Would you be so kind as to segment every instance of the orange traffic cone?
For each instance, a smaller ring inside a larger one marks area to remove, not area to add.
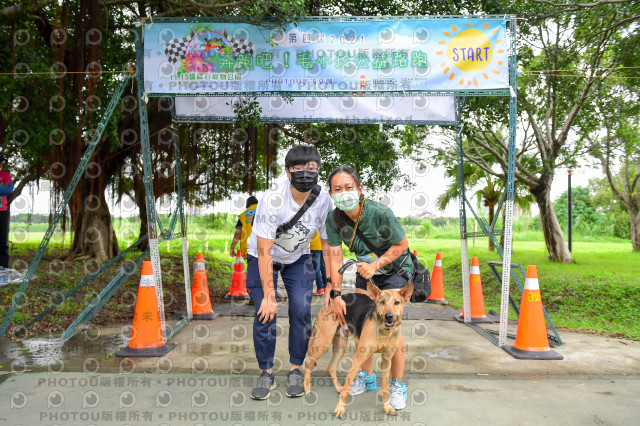
[[[522,299],[515,342],[513,346],[503,346],[504,350],[517,359],[554,360],[560,360],[564,357],[552,350],[549,345],[538,280],[537,269],[535,265],[529,265],[527,269],[527,274]]]
[[[244,264],[243,259],[241,254],[241,250],[237,250],[236,258],[231,283],[229,294],[225,296],[225,299],[232,299],[236,300],[240,299],[244,300],[249,299],[246,286],[246,279],[244,269]]]
[[[212,308],[208,284],[207,276],[205,268],[204,257],[202,253],[198,253],[194,268],[194,275],[191,295],[193,319],[200,320],[210,320],[216,318],[219,314],[214,313]]]
[[[471,266],[469,277],[469,281],[471,313],[471,323],[493,323],[492,319],[488,319],[485,312],[481,278],[479,267],[479,261],[477,257],[472,257]],[[457,321],[464,322],[465,313],[464,310],[459,315],[455,317]]]
[[[165,343],[162,333],[151,260],[143,261],[140,283],[138,291],[130,341],[128,346],[116,351],[115,355],[122,357],[159,357],[163,356],[175,347],[176,343]]]
[[[435,303],[439,302],[443,305],[448,305],[448,302],[445,298],[444,294],[442,265],[441,254],[437,253],[435,259],[431,277],[431,293],[426,303]]]

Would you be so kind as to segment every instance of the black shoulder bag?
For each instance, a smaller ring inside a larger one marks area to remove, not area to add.
[[[311,192],[305,201],[305,202],[294,216],[287,222],[278,226],[276,232],[276,238],[279,238],[282,233],[285,233],[291,229],[314,202],[320,193],[322,188],[317,184],[312,188]]]
[[[409,282],[414,284],[414,290],[410,300],[413,303],[421,303],[426,302],[431,293],[430,276],[429,270],[423,265],[421,263],[415,255],[408,249],[410,255],[412,260],[414,271],[413,277],[410,277],[408,273],[403,268],[398,266],[392,261],[390,265],[394,271]],[[380,258],[385,252],[373,245],[369,239],[365,236],[359,228],[356,228],[356,234],[373,253]],[[351,226],[355,226],[355,224],[349,217],[345,215],[347,222]]]

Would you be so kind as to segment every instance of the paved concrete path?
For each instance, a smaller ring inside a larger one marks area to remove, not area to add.
[[[348,400],[347,418],[341,421],[333,418],[332,413],[338,396],[327,378],[315,379],[312,394],[301,398],[291,399],[284,396],[284,377],[278,379],[280,384],[267,401],[255,401],[248,398],[254,377],[243,375],[180,374],[89,374],[64,372],[59,374],[35,373],[11,376],[0,387],[0,425],[217,425],[352,425],[363,424],[386,425],[400,424],[415,425],[562,425],[586,424],[609,425],[637,425],[640,412],[637,399],[640,388],[640,378],[616,377],[545,379],[513,379],[482,377],[447,377],[433,376],[409,379],[409,400],[407,408],[394,417],[384,415],[379,400],[379,392],[369,392]]]
[[[372,392],[353,398],[345,421],[337,421],[330,416],[338,398],[326,373],[329,356],[324,357],[314,375],[313,393],[305,398],[291,399],[284,397],[288,357],[286,342],[288,319],[279,319],[275,370],[279,386],[268,401],[257,402],[248,398],[258,370],[252,344],[251,317],[219,317],[212,321],[192,321],[172,339],[178,346],[163,358],[121,358],[110,355],[128,342],[129,327],[111,327],[89,330],[64,343],[57,337],[28,339],[16,342],[5,340],[0,343],[0,425],[130,425],[271,424],[278,425],[373,424],[499,425],[584,424],[636,425],[640,416],[640,342],[561,331],[565,344],[556,350],[566,358],[561,361],[530,361],[516,360],[468,326],[454,321],[404,320],[402,326],[408,350],[405,372],[409,391],[409,407],[397,417],[383,416],[378,393]],[[344,380],[354,348],[352,341],[340,366],[340,379]]]

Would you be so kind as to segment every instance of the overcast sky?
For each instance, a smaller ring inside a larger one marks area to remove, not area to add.
[[[435,201],[449,183],[444,177],[444,168],[430,168],[423,174],[412,173],[412,163],[408,161],[401,161],[401,168],[414,179],[416,185],[415,189],[407,191],[391,191],[386,202],[398,217],[412,216],[424,210],[431,212],[439,216],[458,217],[458,202],[452,202],[443,213],[435,208]],[[220,212],[225,212],[237,214],[243,210],[246,194],[238,194],[230,200],[223,201],[216,203],[213,209],[209,208],[200,209],[201,213]],[[49,199],[48,182],[41,181],[40,193],[34,190],[33,214],[49,214]],[[575,170],[572,176],[572,187],[587,186],[590,178],[603,176],[600,169],[583,167]],[[12,215],[30,212],[32,204],[29,190],[25,189],[20,197],[13,202],[11,211]],[[127,197],[123,205],[110,205],[110,210],[113,216],[135,216],[139,214],[134,202]],[[567,169],[558,169],[552,188],[552,199],[556,198],[567,189]],[[159,203],[158,208],[161,213],[167,213],[165,204]],[[535,204],[531,207],[533,216],[539,213]],[[186,209],[186,213],[196,213],[197,209]],[[466,188],[469,195],[476,191],[471,188]],[[261,198],[262,193],[257,193],[258,199]]]

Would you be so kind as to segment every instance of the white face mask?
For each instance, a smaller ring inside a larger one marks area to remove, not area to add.
[[[354,190],[355,191],[344,191],[340,193],[333,194],[332,197],[334,203],[337,208],[344,211],[352,211],[356,209],[358,205],[359,201],[359,196],[358,191]]]

